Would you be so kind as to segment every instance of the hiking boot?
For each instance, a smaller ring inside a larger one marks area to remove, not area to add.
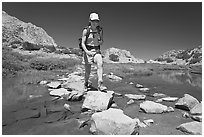
[[[107,90],[107,87],[104,86],[102,81],[99,81],[98,84],[98,90],[101,91]]]
[[[89,90],[87,89],[90,89],[92,85],[92,82],[90,81],[86,82],[84,84],[84,90],[87,91]]]

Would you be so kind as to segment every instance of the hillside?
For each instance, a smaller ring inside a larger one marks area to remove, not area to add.
[[[111,48],[104,51],[104,61],[107,63],[143,63],[145,62],[141,59],[136,58],[132,55],[131,54],[130,52],[126,50],[122,50],[117,48]]]
[[[184,50],[173,50],[166,52],[157,58],[153,60],[149,60],[148,63],[152,63],[169,64],[186,65],[202,65],[202,47],[201,45],[195,48]]]
[[[53,38],[48,35],[45,30],[32,24],[33,23],[26,23],[20,20],[15,17],[9,15],[4,11],[2,11],[2,45],[4,46],[8,46],[14,48],[22,48],[25,50],[38,50],[42,48],[45,50],[51,51],[51,52],[55,50],[55,47],[57,47],[57,45],[53,39]]]

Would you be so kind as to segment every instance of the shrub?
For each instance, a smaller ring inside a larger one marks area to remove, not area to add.
[[[33,58],[31,57],[29,57],[16,52],[12,52],[12,49],[8,47],[3,47],[2,50],[2,62],[3,76],[5,76],[9,74],[14,74],[18,71],[23,70],[25,70],[29,68],[28,62],[26,62],[29,58]]]
[[[192,56],[187,53],[189,52],[184,51],[186,52],[179,53],[176,57],[176,58],[186,60],[190,58]]]
[[[41,70],[47,70],[62,69],[67,69],[67,68],[75,66],[75,65],[81,63],[77,60],[73,59],[65,59],[51,58],[47,59],[39,58],[34,58],[36,59],[32,59],[30,62],[30,67],[34,69]]]
[[[201,58],[194,58],[192,59],[191,59],[189,63],[192,64],[194,64],[201,61]]]
[[[110,56],[109,54],[109,58],[111,61],[118,62],[119,60],[119,59],[118,55],[112,54]]]
[[[22,46],[24,50],[30,50],[28,51],[36,50],[40,50],[42,47],[42,45],[33,44],[28,42],[24,42]]]

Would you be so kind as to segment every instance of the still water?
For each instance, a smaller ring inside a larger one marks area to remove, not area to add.
[[[159,93],[163,93],[170,96],[177,97],[183,97],[184,94],[189,94],[193,96],[199,100],[200,102],[202,99],[202,75],[198,74],[192,74],[187,72],[183,72],[169,71],[171,72],[167,72],[156,74],[154,74],[150,76],[142,76],[144,77],[139,76],[133,77],[134,76],[127,78],[132,82],[141,84],[149,88],[152,93],[156,92]],[[22,75],[24,76],[20,76],[12,78],[3,79],[2,82],[2,104],[8,106],[6,105],[11,105],[16,103],[20,100],[24,100],[29,99],[30,96],[40,96],[47,92],[48,92],[46,87],[38,84],[25,84],[30,78],[30,76]],[[114,87],[123,85],[122,86],[126,89],[124,90],[128,90],[123,84],[119,83],[119,85],[112,83],[111,85]],[[108,85],[107,86],[110,88]]]
[[[183,97],[184,94],[189,94],[193,96],[199,100],[200,102],[202,99],[202,75],[200,74],[193,74],[188,72],[184,72],[168,71],[170,72],[165,72],[157,74],[154,74],[150,76],[142,77],[131,77],[130,80],[143,84],[144,86],[149,88],[152,89],[152,93],[153,92],[163,93],[170,96],[180,97]]]

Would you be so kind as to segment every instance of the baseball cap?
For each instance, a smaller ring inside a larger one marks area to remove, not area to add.
[[[89,19],[92,20],[99,20],[99,17],[97,13],[91,13]]]

